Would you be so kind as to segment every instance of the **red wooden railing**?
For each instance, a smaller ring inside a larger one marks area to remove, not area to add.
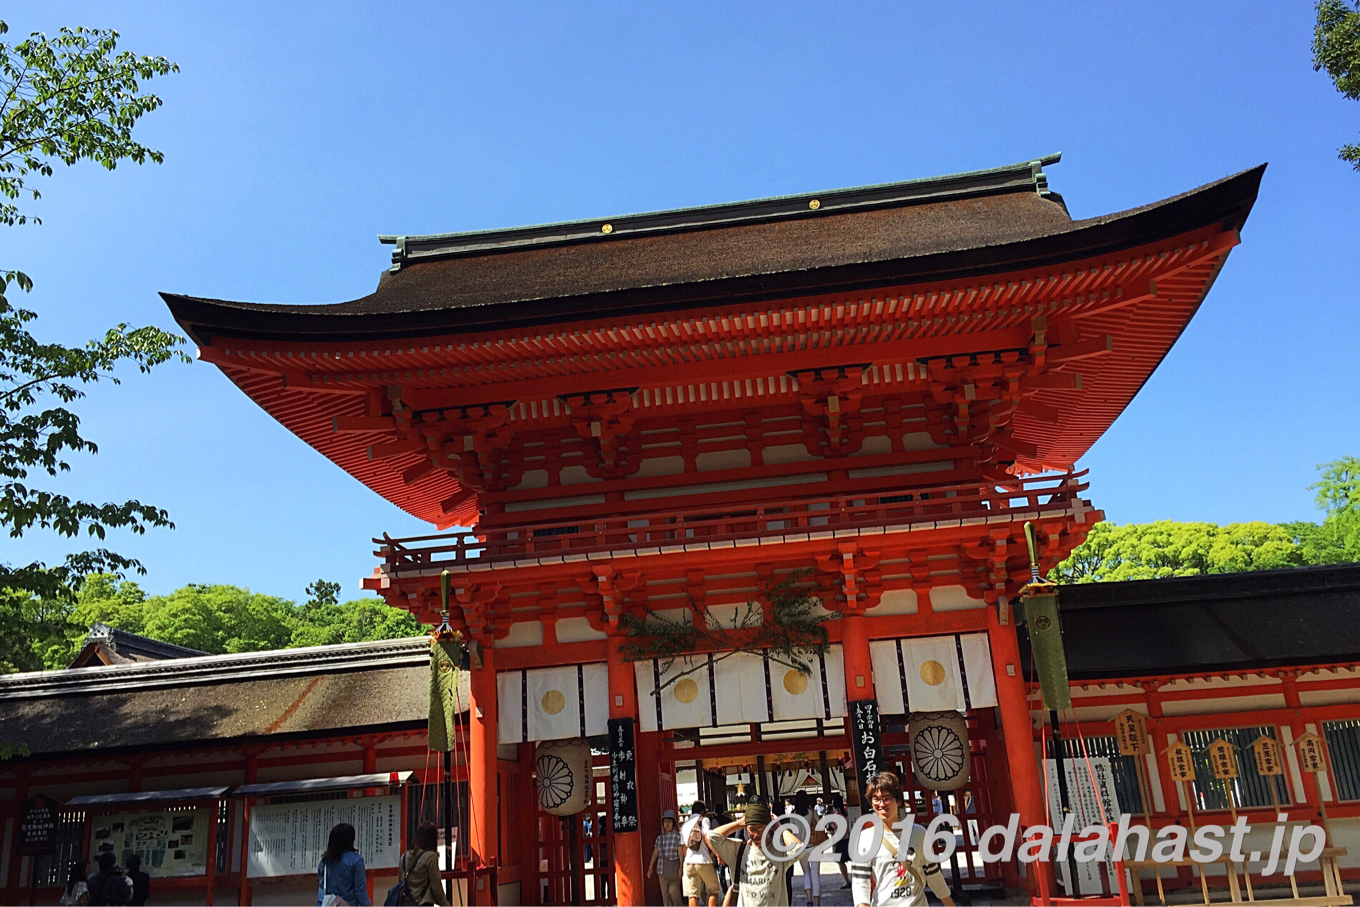
[[[1013,520],[1069,507],[1089,485],[1081,481],[1086,471],[1019,479],[1009,488],[973,483],[918,487],[870,495],[857,494],[822,498],[792,498],[755,505],[736,505],[722,512],[711,506],[688,509],[681,507],[649,513],[536,522],[526,520],[509,527],[486,527],[418,537],[373,539],[390,576],[431,568],[522,559],[732,541],[857,528],[906,528],[937,521],[1005,516]]]

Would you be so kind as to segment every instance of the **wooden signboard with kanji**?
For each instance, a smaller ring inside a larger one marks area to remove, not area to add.
[[[1295,744],[1299,758],[1300,768],[1304,771],[1315,773],[1321,773],[1326,771],[1326,762],[1322,739],[1318,735],[1311,733],[1305,733],[1299,737]]]
[[[1130,709],[1126,709],[1117,715],[1114,722],[1120,754],[1126,756],[1145,755],[1150,748],[1145,715]]]
[[[1231,744],[1221,738],[1211,743],[1207,749],[1211,765],[1216,779],[1234,779],[1240,776],[1234,749]]]
[[[1169,745],[1166,754],[1171,778],[1178,782],[1193,782],[1196,778],[1193,756],[1193,752],[1187,744],[1178,741]]]
[[[1270,776],[1283,775],[1284,771],[1279,744],[1272,738],[1265,736],[1260,736],[1252,745],[1253,754],[1255,761],[1257,774],[1263,776]]]

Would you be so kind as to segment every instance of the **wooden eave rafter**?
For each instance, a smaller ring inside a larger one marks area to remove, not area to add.
[[[1112,422],[1175,341],[1238,238],[1234,231],[1208,226],[1160,243],[1055,269],[1000,275],[985,282],[884,288],[881,293],[800,299],[615,323],[582,322],[547,331],[468,334],[395,342],[317,344],[219,338],[199,351],[283,424],[390,501],[441,527],[475,521],[477,502],[443,469],[426,469],[424,454],[388,445],[403,443],[388,432],[383,405],[394,393],[412,410],[508,402],[507,418],[520,433],[562,423],[571,413],[563,394],[632,384],[637,409],[664,417],[768,407],[798,390],[796,370],[855,362],[869,365],[862,382],[880,393],[903,393],[934,356],[1026,347],[1033,339],[1036,316],[1048,320],[1048,363],[999,445],[1038,468],[1069,467]],[[372,446],[389,456],[369,457]]]

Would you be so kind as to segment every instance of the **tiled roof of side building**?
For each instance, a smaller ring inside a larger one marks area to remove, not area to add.
[[[265,305],[162,293],[179,323],[202,345],[216,335],[326,340],[484,330],[873,288],[1038,267],[1137,246],[1215,223],[1240,228],[1254,202],[1264,165],[1164,201],[1104,217],[1073,221],[1059,197],[1048,191],[1041,165],[1054,157],[994,170],[912,182],[546,226],[423,237],[386,237],[398,243],[397,268],[384,272],[375,293],[350,301],[328,305]]]
[[[295,737],[338,736],[381,730],[419,729],[427,722],[429,703],[429,638],[419,638],[218,656],[208,656],[0,676],[0,740],[25,744],[32,756],[192,747],[206,744]]]
[[[1360,662],[1360,563],[1229,574],[1216,574],[1148,580],[1067,585],[1058,590],[1069,675],[1076,681],[1240,671],[1296,665],[1331,665]]]
[[[187,647],[165,642],[99,623],[91,627],[84,646],[70,666],[76,668],[99,663],[111,664],[201,656],[209,653]]]

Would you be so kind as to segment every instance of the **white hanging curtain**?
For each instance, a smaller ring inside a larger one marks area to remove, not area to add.
[[[635,666],[641,730],[648,732],[687,728],[815,718],[829,719],[842,718],[847,712],[842,647],[833,645],[825,655],[813,659],[810,676],[765,657],[748,653],[679,659],[664,673],[661,660],[637,662]],[[665,686],[657,696],[652,692],[683,673],[678,681]]]
[[[498,704],[498,742],[506,744],[607,734],[608,704],[608,670],[604,662],[548,668],[497,672]]]
[[[957,710],[994,707],[998,702],[988,639],[986,633],[974,633],[871,641],[870,650],[876,696],[882,714],[907,714],[912,712]]]

